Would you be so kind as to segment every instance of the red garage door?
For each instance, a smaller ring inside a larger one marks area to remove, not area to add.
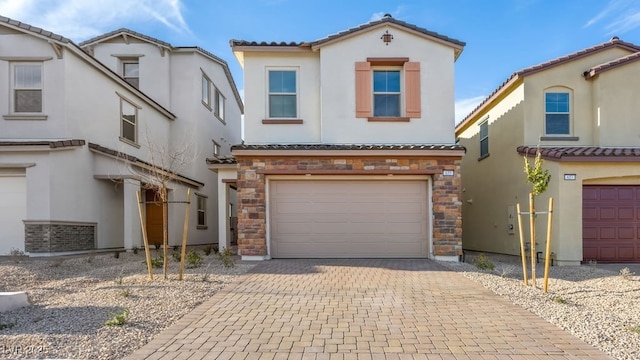
[[[595,260],[599,262],[640,262],[640,186],[620,185],[591,185],[583,187],[583,261]]]

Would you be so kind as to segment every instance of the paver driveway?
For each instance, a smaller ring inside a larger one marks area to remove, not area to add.
[[[495,295],[481,286],[430,260],[271,260],[262,263],[164,332],[147,345],[133,354],[131,359],[394,359],[611,359],[598,350],[527,311]]]

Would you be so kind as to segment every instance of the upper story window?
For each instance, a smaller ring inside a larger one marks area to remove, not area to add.
[[[204,106],[210,109],[211,109],[211,82],[206,75],[203,74],[202,79],[202,92],[201,99]]]
[[[206,196],[196,194],[197,198],[197,227],[199,228],[203,228],[207,226],[206,205],[206,200],[207,200]]]
[[[570,92],[562,92],[550,91],[545,93],[545,134],[550,135],[570,135],[570,120],[571,116],[570,109]]]
[[[295,70],[268,70],[268,108],[269,118],[297,118],[297,74]]]
[[[135,88],[139,89],[139,63],[137,59],[135,60],[126,60],[122,62],[123,70],[123,76],[124,80]]]
[[[485,122],[480,123],[480,130],[479,134],[480,144],[480,159],[487,157],[489,154],[489,137],[488,120],[483,121]]]
[[[213,153],[214,157],[219,157],[221,154],[221,148],[219,144],[214,140],[212,140],[213,144]]]
[[[370,121],[408,121],[412,118],[421,118],[420,62],[410,62],[408,58],[367,58],[367,62],[357,62],[355,66],[356,118],[366,118]]]
[[[15,63],[13,66],[14,79],[13,80],[13,111],[16,113],[40,113],[43,111],[42,80],[42,63]]]
[[[137,135],[138,113],[138,107],[132,103],[120,97],[120,116],[121,130],[120,139],[126,142],[137,144]]]
[[[215,99],[214,114],[217,118],[223,122],[224,122],[225,116],[225,98],[220,91],[216,88],[215,91]]]
[[[401,113],[401,88],[400,84],[401,74],[400,70],[373,70],[373,117],[400,117]]]

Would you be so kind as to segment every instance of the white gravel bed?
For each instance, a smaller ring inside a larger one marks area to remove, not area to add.
[[[449,268],[461,273],[466,277],[483,285],[491,291],[532,312],[619,360],[640,360],[640,273],[624,277],[619,273],[601,269],[591,265],[550,267],[548,291],[545,295],[542,290],[542,278],[544,267],[542,263],[536,266],[538,288],[533,288],[531,280],[528,287],[524,286],[521,263],[494,261],[489,254],[489,259],[495,266],[495,270],[479,270],[473,263],[473,258],[467,257],[466,263],[441,263]]]
[[[226,268],[214,254],[205,257],[202,251],[204,263],[200,268],[186,269],[183,282],[178,280],[178,263],[171,258],[168,281],[163,279],[162,269],[154,269],[154,281],[148,278],[144,254],[121,253],[118,259],[112,253],[83,257],[42,259],[24,258],[19,260],[7,258],[0,260],[0,291],[27,291],[33,306],[8,312],[0,313],[0,358],[21,359],[47,358],[68,359],[119,359],[130,354],[147,343],[160,332],[174,323],[240,275],[252,268],[254,264],[235,260],[235,267]],[[105,326],[106,321],[123,309],[129,310],[129,317],[125,324],[120,326]]]

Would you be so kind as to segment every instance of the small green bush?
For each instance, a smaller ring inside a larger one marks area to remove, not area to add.
[[[566,304],[569,302],[566,299],[560,296],[558,296],[554,298],[554,301],[557,303],[562,304]]]
[[[627,330],[633,333],[639,334],[640,336],[640,324],[635,324],[637,325],[629,326],[628,325]]]
[[[151,258],[151,263],[153,268],[162,268],[164,263],[164,258],[162,254],[159,255],[153,258]],[[146,261],[142,262],[146,264]]]
[[[174,250],[171,255],[175,262],[180,262],[181,258],[181,252],[176,250]]]
[[[477,258],[474,259],[473,263],[478,269],[485,270],[494,270],[495,266],[490,260],[484,253],[480,253]]]
[[[122,289],[121,289],[119,294],[123,297],[127,298],[131,296],[132,294],[132,290],[129,288],[124,288]]]
[[[210,255],[213,250],[212,246],[208,245],[210,246],[206,246],[203,250],[205,255],[208,256]]]
[[[0,323],[0,331],[6,329],[10,329],[16,324],[10,323]]]
[[[620,275],[623,279],[628,280],[630,280],[635,274],[633,271],[632,273],[628,267],[626,267],[620,270]]]
[[[203,257],[197,252],[192,250],[188,253],[186,257],[185,262],[187,268],[197,268],[201,266],[203,262]]]
[[[232,256],[231,250],[227,247],[222,251],[218,252],[217,255],[218,259],[222,262],[224,267],[229,268],[236,266],[234,260]]]
[[[128,309],[124,308],[118,312],[110,314],[110,318],[104,323],[107,326],[120,326],[125,324],[128,320],[130,313]]]

